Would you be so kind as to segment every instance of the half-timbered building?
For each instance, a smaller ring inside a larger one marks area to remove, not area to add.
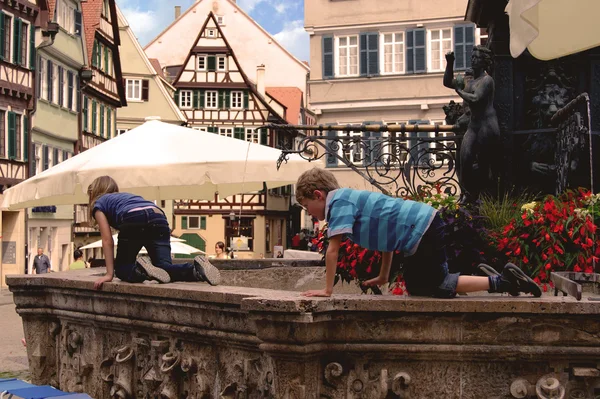
[[[87,0],[82,3],[84,28],[86,43],[88,70],[81,74],[88,79],[82,86],[81,111],[80,115],[81,125],[80,134],[76,149],[76,153],[84,151],[116,136],[117,109],[127,105],[119,52],[120,38],[116,5],[114,0]],[[89,225],[87,207],[83,205],[77,205],[75,210],[74,233],[75,248],[84,243],[83,239],[99,235],[99,231]]]
[[[216,15],[210,12],[173,83],[176,89],[175,101],[186,116],[190,127],[197,130],[269,146],[273,146],[288,139],[261,127],[270,122],[285,123],[286,106],[268,93],[265,87],[265,66],[260,64],[256,68],[256,80],[252,81],[241,67],[234,50],[227,41]],[[241,194],[222,199],[215,195],[214,201],[180,200],[175,202],[175,218],[174,231],[193,245],[213,254],[216,242],[224,241],[228,247],[234,247],[238,257],[247,258],[270,255],[275,245],[285,245],[287,225],[289,217],[289,189],[283,189]],[[218,149],[225,152],[227,148]]]
[[[0,2],[0,202],[4,190],[20,182],[28,177],[29,167],[31,135],[31,117],[35,109],[36,26],[46,25],[47,17],[47,2],[42,0],[14,0]],[[0,284],[3,284],[5,274],[24,273],[26,262],[26,246],[25,211],[10,211],[2,210],[0,214],[0,235],[2,239],[2,245],[0,249]]]
[[[30,172],[28,176],[34,176],[64,161],[73,156],[80,132],[79,124],[81,73],[87,63],[83,28],[81,0],[51,0],[48,5],[49,23],[48,31],[43,34],[36,59],[36,103],[31,120]],[[49,258],[54,271],[66,270],[72,259],[73,207],[68,205],[35,207],[28,209],[27,239],[29,259],[28,268],[31,273],[37,248],[41,247]]]

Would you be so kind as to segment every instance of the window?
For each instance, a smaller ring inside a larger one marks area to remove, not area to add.
[[[217,70],[220,71],[226,71],[227,69],[227,57],[225,56],[218,56],[217,59]]]
[[[216,34],[216,30],[214,29],[207,29],[207,37],[211,38],[215,38],[217,36]]]
[[[354,142],[353,139],[355,136],[358,140],[363,137],[363,132],[350,132],[348,135],[344,133],[339,136],[343,137],[342,142],[343,144],[342,149],[343,157],[348,161],[352,163],[359,164],[363,163],[364,155],[363,148],[360,144],[360,141]]]
[[[260,133],[257,129],[251,128],[246,128],[246,133],[245,140],[249,142],[254,143],[260,144]]]
[[[428,60],[429,66],[428,70],[431,72],[440,72],[445,70],[445,54],[452,51],[452,28],[446,28],[444,29],[436,29],[428,31],[429,45],[428,44],[429,53]]]
[[[206,228],[206,217],[204,216],[188,216],[188,229],[201,229],[205,230]]]
[[[24,66],[28,66],[27,59],[28,61],[28,57],[29,51],[28,53],[29,33],[29,25],[21,21],[20,35],[21,39],[20,44],[20,65]]]
[[[75,4],[70,1],[66,0],[59,0],[57,4],[57,10],[56,14],[57,16],[57,21],[62,28],[66,30],[70,34],[75,34],[75,12],[77,8]]]
[[[397,33],[385,33],[381,35],[382,39],[382,59],[381,63],[382,67],[382,73],[387,74],[393,74],[404,73],[404,32],[399,32]]]
[[[4,29],[3,56],[4,60],[11,61],[12,31],[13,24],[12,23],[12,18],[10,15],[4,14]]]
[[[46,70],[47,66],[47,60],[46,59],[39,57],[39,65],[37,73],[39,74],[38,81],[42,87],[37,87],[38,93],[38,97],[47,100],[48,98],[47,86],[47,82],[46,78],[47,74]]]
[[[229,127],[220,127],[219,130],[219,134],[223,136],[233,138],[233,128]]]
[[[67,71],[67,106],[70,110],[75,111],[76,111],[76,104],[74,100],[75,97],[77,93],[76,92],[74,73],[71,71]]]
[[[141,93],[142,83],[141,79],[126,79],[126,96],[127,100],[141,101]]]
[[[205,108],[212,109],[216,109],[218,106],[218,91],[214,91],[210,90],[205,92]]]
[[[190,90],[181,90],[180,95],[179,104],[180,108],[185,108],[189,109],[192,108],[192,91]]]
[[[225,237],[226,241],[226,245],[233,247],[237,247],[236,242],[242,236],[247,238],[248,242],[248,249],[246,250],[253,251],[253,226],[254,218],[246,217],[239,218],[237,215],[233,221],[228,217],[225,218],[226,226]]]
[[[59,97],[58,99],[59,85],[59,68],[57,65],[53,65],[51,77],[52,101],[56,103],[58,103]]]
[[[225,17],[221,15],[217,15],[216,17],[218,25],[223,26],[225,25],[224,18]]]
[[[343,37],[337,37],[337,57],[338,69],[337,67],[338,76],[358,76],[358,36],[345,36]]]
[[[110,21],[110,14],[109,1],[107,0],[103,0],[103,4],[102,11],[101,15],[105,18]]]
[[[197,58],[197,70],[200,71],[206,71],[207,69],[207,56],[205,55],[198,55]]]
[[[243,108],[243,92],[241,91],[232,91],[231,94],[230,107],[233,109],[239,109]]]
[[[22,125],[21,121],[22,119],[22,115],[16,113],[15,118],[15,149],[16,159],[22,159],[21,148],[22,129]]]
[[[124,128],[118,129],[120,128],[116,129],[116,134],[119,135],[126,133],[129,129]]]
[[[195,126],[191,128],[194,130],[195,130],[203,132],[207,132],[207,128],[203,126]]]

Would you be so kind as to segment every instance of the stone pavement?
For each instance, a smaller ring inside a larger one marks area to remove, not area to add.
[[[23,327],[21,318],[16,312],[12,294],[4,287],[0,293],[0,366],[0,379],[5,372],[9,372],[7,376],[11,376],[15,372],[20,372],[28,369],[28,363],[26,349],[21,342],[23,336]]]

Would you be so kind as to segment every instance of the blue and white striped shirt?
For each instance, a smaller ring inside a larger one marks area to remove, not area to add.
[[[349,234],[354,242],[364,248],[386,252],[401,251],[408,256],[415,253],[422,237],[429,227],[436,213],[435,209],[427,204],[388,196],[381,193],[342,188],[329,192],[327,196],[325,213],[328,226],[328,236],[332,237],[341,234]]]

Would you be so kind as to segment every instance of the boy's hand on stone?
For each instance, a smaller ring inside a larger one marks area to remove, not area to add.
[[[361,285],[368,286],[379,286],[384,284],[388,282],[388,279],[384,277],[380,276],[377,277],[366,281]]]
[[[106,276],[106,275],[102,277],[94,282],[94,289],[99,290],[100,290],[104,282],[109,282],[113,280],[112,276]]]
[[[312,290],[306,291],[301,294],[302,296],[311,297],[330,297],[332,294],[332,292],[325,289],[321,290]]]

